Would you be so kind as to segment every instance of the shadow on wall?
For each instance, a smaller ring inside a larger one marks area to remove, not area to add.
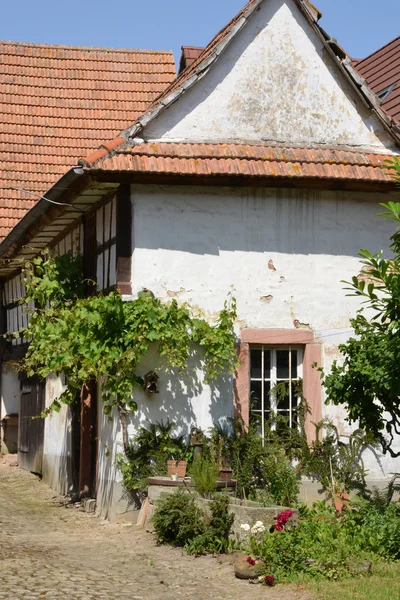
[[[390,224],[376,217],[380,202],[387,202],[386,196],[381,194],[366,195],[356,192],[281,189],[231,188],[172,187],[138,186],[134,187],[135,215],[135,247],[139,253],[141,249],[165,250],[200,255],[218,256],[225,252],[270,253],[289,255],[346,256],[358,257],[359,249],[367,247],[373,252],[388,248],[388,240],[393,228]],[[374,228],[374,239],[371,241],[371,223]],[[201,263],[195,263],[194,267],[201,271]],[[173,263],[179,270],[180,263]]]
[[[118,509],[116,507],[114,498],[118,481],[120,479],[118,470],[115,463],[117,454],[122,452],[122,445],[121,430],[118,413],[115,409],[109,417],[104,414],[103,405],[99,385],[98,404],[98,454],[97,477],[96,506],[97,513],[104,519],[114,520]]]
[[[134,397],[138,404],[138,410],[128,416],[128,436],[133,439],[141,427],[145,427],[149,424],[168,420],[175,424],[175,433],[189,436],[192,427],[198,427],[206,431],[217,424],[223,425],[233,413],[233,385],[231,376],[221,376],[210,385],[204,383],[201,369],[198,368],[201,357],[194,351],[190,357],[188,373],[168,372],[159,371],[159,394],[148,394],[140,390],[134,390]],[[102,401],[99,394],[98,420],[99,428],[97,502],[97,511],[100,516],[113,521],[125,514],[136,510],[139,505],[133,496],[124,490],[121,474],[116,466],[116,456],[123,451],[121,427],[117,410],[113,411],[111,420],[104,414]],[[143,362],[138,372],[142,375],[157,368],[158,355],[154,347]]]
[[[45,439],[43,459],[43,479],[51,488],[64,495],[68,495],[74,492],[72,465],[72,437],[71,414],[70,408],[63,405],[59,413],[54,413],[46,418],[45,425]]]
[[[140,427],[149,424],[168,420],[175,424],[175,431],[179,434],[189,435],[192,428],[197,427],[206,431],[218,423],[222,423],[232,416],[233,408],[233,377],[229,375],[222,375],[210,384],[205,383],[202,367],[205,362],[201,351],[193,349],[189,358],[187,371],[183,373],[176,371],[165,372],[159,368],[158,356],[154,347],[145,358],[137,372],[143,375],[152,370],[156,370],[160,377],[158,394],[149,394],[137,389],[134,393],[138,406],[138,410],[130,419],[128,430],[130,437],[134,436]]]

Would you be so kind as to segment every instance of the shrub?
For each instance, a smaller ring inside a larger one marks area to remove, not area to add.
[[[194,496],[179,490],[163,499],[158,502],[152,521],[159,542],[182,547],[201,534],[205,531],[204,513],[197,505]]]
[[[186,448],[183,436],[174,436],[172,432],[175,424],[168,421],[149,425],[148,429],[142,427],[135,438],[131,440],[126,455],[117,455],[117,465],[122,474],[125,488],[129,491],[138,493],[141,500],[146,496],[148,483],[147,482],[148,477],[167,474],[167,460],[173,456],[184,456]]]
[[[299,490],[299,477],[283,445],[278,444],[275,439],[266,439],[264,446],[259,432],[258,423],[252,422],[247,430],[241,419],[232,420],[232,431],[227,431],[220,429],[216,430],[214,436],[223,439],[223,460],[233,469],[233,477],[238,481],[238,495],[257,500],[262,500],[267,504],[296,506]]]
[[[211,520],[204,533],[198,536],[184,546],[187,552],[196,556],[210,552],[218,554],[225,553],[229,547],[229,535],[234,519],[234,515],[229,512],[229,497],[222,494],[217,494],[214,499],[210,504]]]
[[[204,498],[209,498],[216,489],[219,468],[213,463],[205,457],[199,457],[195,458],[190,472],[193,480],[195,490]]]
[[[332,508],[328,508],[322,503],[314,505],[313,509],[301,508],[298,526],[287,525],[280,531],[253,536],[250,543],[250,550],[254,556],[261,558],[268,566],[268,571],[280,581],[292,579],[300,574],[308,578],[330,578],[337,579],[354,575],[363,560],[380,558],[397,561],[400,557],[400,508],[394,503],[381,510],[371,502],[361,500],[339,518]]]

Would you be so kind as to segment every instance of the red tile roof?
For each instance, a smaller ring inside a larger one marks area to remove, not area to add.
[[[396,122],[400,123],[400,36],[395,39],[366,58],[353,62],[357,71],[365,78],[369,86],[374,93],[378,94],[390,86],[394,86],[392,91],[382,103],[381,106]]]
[[[102,159],[99,152],[93,154],[85,161],[80,161],[84,166],[94,171],[130,171],[138,173],[179,175],[220,176],[237,176],[297,179],[327,179],[341,181],[369,181],[379,183],[392,183],[388,170],[382,168],[390,156],[360,152],[322,149],[288,148],[238,144],[200,144],[178,143],[155,143],[151,142],[132,146],[125,143],[116,148],[110,156],[104,149]]]
[[[19,191],[4,188],[17,187],[41,194],[45,193],[80,156],[99,146],[104,139],[112,139],[139,117],[162,91],[176,78],[173,52],[74,47],[8,42],[0,42],[0,238],[4,237],[35,203],[39,197]]]

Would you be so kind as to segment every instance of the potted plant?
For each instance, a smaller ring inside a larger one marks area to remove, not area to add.
[[[179,449],[177,449],[171,454],[171,458],[167,462],[168,476],[176,475],[180,478],[184,478],[186,475],[187,466],[189,457],[187,452],[183,451]]]
[[[223,453],[223,440],[221,435],[219,435],[216,443],[212,439],[211,446],[211,453],[212,461],[217,465],[219,469],[218,474],[218,481],[228,482],[232,480],[232,470],[226,464],[224,460]]]

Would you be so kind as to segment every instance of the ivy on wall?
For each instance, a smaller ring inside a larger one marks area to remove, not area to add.
[[[186,377],[190,375],[188,360],[194,345],[202,349],[201,365],[205,376],[205,383],[209,383],[221,374],[233,373],[237,365],[237,355],[235,345],[234,324],[236,317],[236,301],[230,296],[213,324],[192,313],[188,305],[179,305],[176,300],[164,303],[150,292],[142,291],[134,301],[124,301],[117,291],[105,295],[96,293],[88,294],[88,286],[94,292],[96,284],[82,279],[82,257],[68,253],[57,257],[46,251],[24,266],[26,297],[21,300],[29,311],[28,304],[34,302],[35,308],[31,315],[28,327],[19,333],[31,341],[27,353],[18,366],[30,376],[37,375],[44,379],[51,374],[67,376],[67,388],[45,412],[58,411],[63,403],[68,405],[73,402],[85,384],[91,380],[101,380],[105,414],[110,414],[115,405],[121,413],[138,409],[134,397],[135,388],[143,388],[144,382],[137,372],[137,367],[155,344],[160,358],[157,368],[166,371],[173,369]]]

